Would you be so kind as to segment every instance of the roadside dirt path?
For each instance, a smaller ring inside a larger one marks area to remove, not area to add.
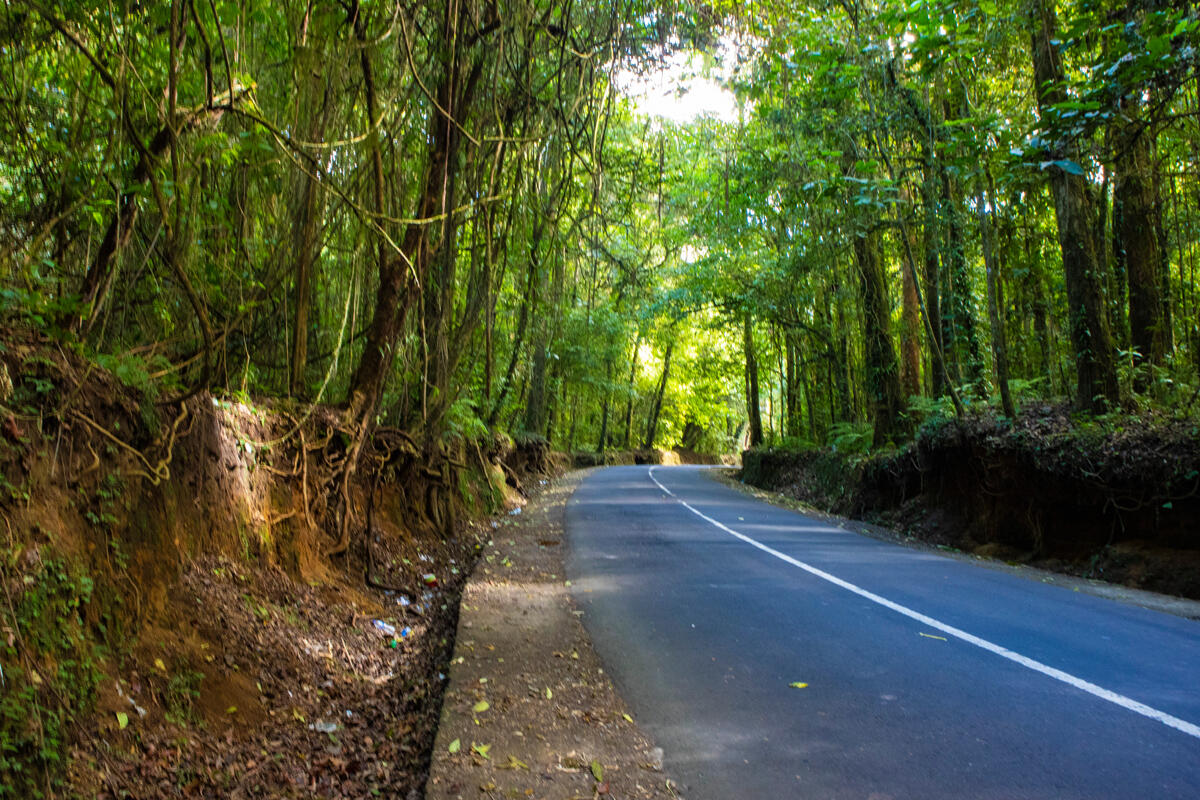
[[[457,800],[461,798],[526,798],[556,800],[583,798],[679,798],[672,781],[662,771],[662,754],[635,724],[592,649],[565,584],[563,562],[565,505],[584,473],[574,472],[548,486],[526,506],[498,521],[463,592],[455,649],[426,791],[428,800]]]

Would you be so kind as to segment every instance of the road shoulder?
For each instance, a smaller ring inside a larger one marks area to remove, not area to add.
[[[428,800],[457,800],[461,798],[593,798],[606,796],[666,800],[679,797],[662,769],[662,754],[636,724],[594,652],[569,593],[563,566],[565,504],[586,473],[576,470],[548,486],[525,507],[496,521],[462,596],[456,643],[426,790]]]

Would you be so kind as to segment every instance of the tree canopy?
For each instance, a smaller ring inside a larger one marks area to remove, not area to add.
[[[77,348],[162,403],[202,390],[339,404],[364,436],[378,423],[406,429],[433,452],[447,436],[478,437],[497,429],[542,436],[569,451],[673,445],[723,452],[766,441],[887,445],[907,437],[923,419],[990,406],[1011,417],[1021,402],[1066,399],[1085,412],[1194,410],[1200,363],[1197,280],[1200,19],[1191,4],[965,0],[663,4],[631,0],[372,2],[175,0],[157,4],[9,2],[0,13],[0,314]],[[635,100],[629,88],[680,54],[692,54],[735,95],[737,115],[671,122]]]

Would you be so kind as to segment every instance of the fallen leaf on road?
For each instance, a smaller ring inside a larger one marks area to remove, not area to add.
[[[793,682],[789,684],[790,688],[800,689],[807,688],[809,684],[804,682],[800,682],[796,681],[798,682]]]
[[[448,752],[452,754],[459,752],[461,748],[461,744],[460,739],[456,738],[449,744],[448,748]]]
[[[496,768],[511,770],[522,769],[529,770],[529,766],[515,757],[516,756],[508,755],[508,764],[499,766]]]
[[[486,711],[490,708],[490,704],[485,700],[481,700],[473,706],[473,712],[477,713],[481,713]]]
[[[603,768],[598,760],[592,760],[590,764],[590,769],[593,776],[597,782],[603,781]]]
[[[473,744],[471,748],[473,752],[486,759],[490,758],[489,752],[491,747],[491,744]]]

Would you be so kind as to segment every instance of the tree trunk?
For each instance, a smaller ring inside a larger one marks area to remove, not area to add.
[[[611,359],[606,359],[605,366],[605,385],[602,403],[600,432],[598,438],[596,448],[596,453],[603,453],[607,447],[608,432],[612,391],[611,391],[613,364]]]
[[[460,225],[459,216],[455,211],[463,138],[460,127],[467,119],[482,70],[482,61],[477,61],[467,75],[463,77],[459,53],[454,53],[449,70],[451,77],[446,83],[443,109],[455,119],[445,121],[446,133],[445,179],[440,189],[436,213],[442,218],[436,258],[431,258],[425,281],[423,334],[426,360],[422,391],[428,394],[424,397],[422,425],[427,435],[436,436],[446,411],[454,398],[452,383],[453,375],[466,344],[466,337],[456,342],[452,334],[455,311],[455,293],[458,285],[457,270],[459,258],[458,235]],[[478,271],[469,292],[471,296],[464,309],[464,316],[473,316],[481,309],[482,285]],[[456,34],[461,20],[456,21]]]
[[[547,345],[545,341],[539,341],[533,348],[531,368],[526,402],[523,416],[522,427],[526,433],[540,434],[546,419],[546,401]]]
[[[1159,292],[1162,303],[1162,332],[1167,355],[1173,353],[1175,348],[1175,338],[1171,295],[1169,246],[1165,226],[1165,203],[1161,189],[1162,179],[1156,149],[1151,155],[1154,183],[1153,189],[1156,201],[1155,223],[1160,251],[1159,280]]]
[[[814,442],[820,441],[817,425],[814,406],[814,398],[812,388],[807,379],[807,361],[802,359],[799,365],[799,384],[804,397],[808,428],[807,440]]]
[[[837,399],[837,416],[836,420],[831,407],[831,421],[846,421],[854,419],[854,412],[851,395],[850,366],[848,339],[848,328],[839,277],[835,279],[832,289],[836,307],[836,326],[833,338],[834,343],[829,352],[829,367],[832,373]],[[839,265],[835,265],[836,271]]]
[[[854,249],[860,278],[859,285],[863,314],[864,356],[866,376],[866,387],[870,396],[874,426],[873,444],[878,447],[886,443],[899,428],[900,388],[897,360],[890,336],[890,306],[887,299],[886,283],[879,254],[879,235],[875,229],[854,236]]]
[[[302,396],[305,391],[305,374],[308,358],[308,342],[312,302],[312,281],[319,251],[322,216],[321,210],[323,193],[319,179],[308,170],[298,171],[291,218],[292,238],[293,306],[292,349],[287,387],[288,396]],[[295,124],[309,142],[323,142],[331,109],[324,69],[327,54],[308,46],[297,46],[296,73],[303,76],[297,95]]]
[[[407,224],[398,257],[391,254],[382,236],[378,238],[376,252],[378,282],[373,313],[362,354],[348,388],[349,402],[352,416],[366,420],[374,415],[408,311],[416,297],[414,279],[424,274],[425,224],[415,221]],[[370,145],[373,180],[373,200],[378,214],[386,213],[383,163],[378,133],[375,129],[378,111],[373,68],[367,43],[366,26],[359,9],[356,13],[355,32],[360,45],[360,65],[363,76],[366,114],[365,127]],[[431,111],[429,122],[430,144],[424,182],[416,207],[415,220],[427,219],[435,209],[446,166],[445,128],[437,111]]]
[[[488,416],[487,423],[489,427],[495,426],[501,413],[504,401],[510,389],[516,366],[519,360],[532,306],[537,302],[537,296],[535,292],[538,263],[532,259],[529,261],[526,289],[523,295],[510,358],[497,395]]]
[[[787,330],[784,334],[785,350],[786,356],[785,361],[787,369],[786,376],[786,402],[787,416],[786,435],[800,437],[803,429],[803,416],[801,404],[801,388],[802,372],[800,364],[800,352],[798,340],[799,334],[794,330]]]
[[[1077,368],[1076,407],[1101,412],[1119,405],[1119,392],[1111,333],[1101,291],[1100,272],[1092,226],[1094,215],[1085,176],[1052,164],[1049,169],[1067,292],[1070,334]],[[1063,73],[1056,45],[1056,16],[1049,0],[1038,0],[1033,9],[1032,60],[1041,119],[1046,124],[1055,113],[1052,106],[1067,99],[1062,87]],[[1075,149],[1068,145],[1053,155],[1066,160],[1077,160]]]
[[[552,340],[552,320],[542,318],[536,330],[537,338],[533,345],[532,364],[523,422],[523,429],[530,433],[540,433],[547,421],[547,377],[549,349]],[[552,286],[561,288],[561,266],[556,256],[553,271]],[[554,313],[560,293],[552,288],[547,304],[547,314]]]
[[[668,344],[664,357],[664,363],[662,375],[652,404],[648,420],[646,436],[643,447],[649,449],[653,447],[656,435],[666,388],[668,382],[674,342]]]
[[[1010,419],[1015,418],[1015,411],[1009,387],[1009,369],[1006,338],[1000,313],[998,283],[998,273],[999,269],[994,252],[994,235],[989,218],[984,190],[980,187],[977,196],[977,209],[986,274],[988,312],[992,345],[994,367],[1004,415]]]
[[[754,347],[751,315],[747,312],[744,316],[744,323],[743,327],[744,339],[746,394],[747,413],[750,433],[750,448],[760,446],[763,442],[763,434],[760,407],[758,365]]]
[[[1116,256],[1124,268],[1128,284],[1128,303],[1130,342],[1138,354],[1136,364],[1162,365],[1167,352],[1166,329],[1163,298],[1161,294],[1161,248],[1158,236],[1158,199],[1155,188],[1150,131],[1134,118],[1125,128],[1117,144],[1116,181],[1114,192]],[[1144,371],[1138,371],[1135,386],[1141,391],[1147,387],[1150,376]],[[1135,110],[1125,109],[1130,116],[1135,116]]]
[[[302,179],[303,186],[295,213],[293,262],[294,287],[293,296],[294,309],[292,350],[288,377],[287,394],[293,397],[303,395],[305,387],[305,374],[308,358],[309,313],[312,303],[311,279],[316,259],[316,246],[318,235],[316,218],[317,194],[316,181],[306,174]]]
[[[907,229],[898,233],[899,236],[908,236],[908,241],[901,249],[900,256],[904,263],[901,269],[902,287],[902,306],[900,340],[901,359],[900,364],[900,380],[903,399],[921,395],[921,362],[920,333],[921,325],[918,290],[915,278],[915,265],[910,262],[911,254],[917,252],[916,234]],[[910,199],[906,191],[902,193],[902,202],[907,203]]]
[[[635,393],[635,380],[638,363],[638,357],[641,340],[639,332],[635,339],[630,360],[630,367],[628,383],[628,392],[625,411],[622,447],[627,449],[630,447],[632,432],[633,408]]]
[[[960,215],[962,204],[957,187],[943,166],[941,172],[943,209],[945,217],[947,279],[942,283],[943,295],[942,311],[944,344],[954,380],[961,381],[965,378],[975,382],[980,376],[980,355],[978,338],[971,306],[972,290],[967,270]]]

